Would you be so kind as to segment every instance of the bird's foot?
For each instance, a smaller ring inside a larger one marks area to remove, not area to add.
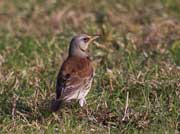
[[[86,99],[85,98],[81,98],[79,101],[80,106],[83,107],[86,103]]]

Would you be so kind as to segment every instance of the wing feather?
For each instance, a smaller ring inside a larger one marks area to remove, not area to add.
[[[59,99],[64,100],[68,100],[74,98],[74,100],[76,96],[78,97],[79,92],[85,88],[86,87],[83,87],[89,83],[93,82],[89,80],[93,78],[93,68],[91,64],[91,62],[89,58],[82,58],[84,59],[70,57],[64,62],[58,75],[56,89],[56,94],[57,94],[56,98]]]

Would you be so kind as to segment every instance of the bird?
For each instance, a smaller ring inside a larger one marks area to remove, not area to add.
[[[88,50],[88,46],[94,42],[98,37],[99,39],[99,35],[89,36],[91,35],[84,34],[80,34],[73,37],[70,42],[68,56],[65,61],[61,64],[60,70],[57,76],[56,87],[56,97],[52,102],[51,107],[51,111],[54,112],[58,111],[61,106],[62,102],[70,102],[73,100],[78,100],[81,107],[82,107],[86,104],[86,100],[85,98],[88,93],[90,90],[95,72],[93,67],[92,65],[92,61],[89,56],[87,50]]]

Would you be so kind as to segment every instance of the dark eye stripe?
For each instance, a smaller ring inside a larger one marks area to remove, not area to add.
[[[85,41],[83,42],[88,42],[89,41],[89,37],[88,39],[87,37],[83,39]]]

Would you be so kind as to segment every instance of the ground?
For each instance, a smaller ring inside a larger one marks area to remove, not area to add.
[[[29,133],[35,134],[72,133],[96,134],[123,133],[154,133],[171,134],[180,132],[180,8],[180,4],[179,0],[153,0],[149,1],[141,0],[110,0],[101,1],[91,0],[60,0],[35,1],[37,0],[19,1],[1,0],[0,3],[0,104],[0,133]],[[100,34],[101,38],[96,42],[90,46],[90,53],[96,69],[96,73],[91,90],[87,97],[87,105],[82,109],[76,101],[71,104],[66,104],[56,113],[49,112],[49,106],[55,94],[55,89],[56,77],[62,62],[66,56],[69,43],[71,38],[78,33]],[[122,121],[126,105],[128,93],[128,106],[127,113],[129,117]]]

